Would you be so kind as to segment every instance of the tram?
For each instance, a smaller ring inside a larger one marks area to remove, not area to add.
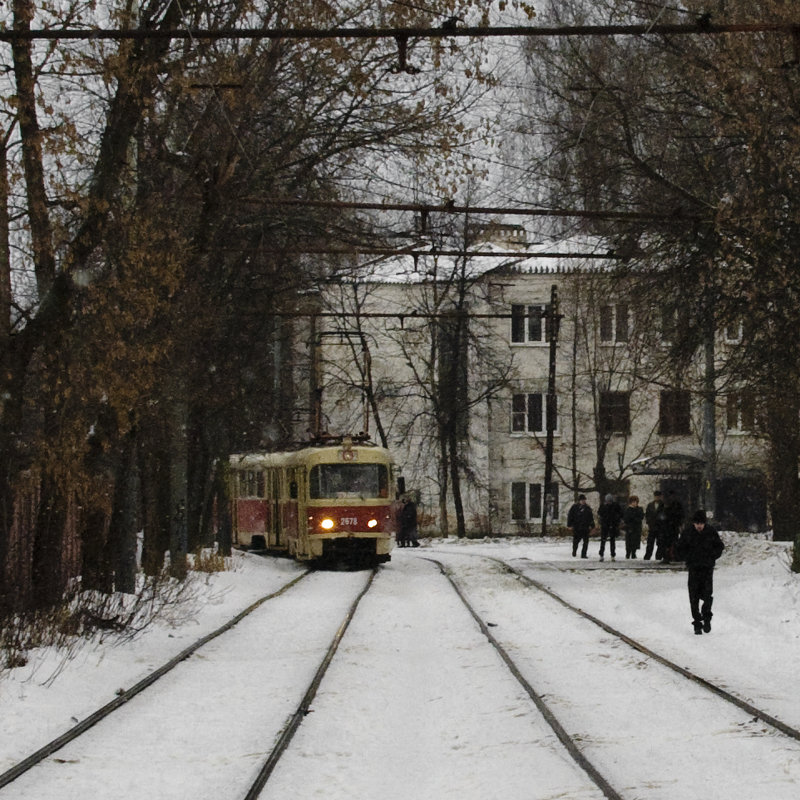
[[[229,460],[230,491],[234,545],[243,548],[284,552],[301,561],[385,562],[389,560],[396,534],[395,466],[388,450],[360,437],[330,438],[283,452],[254,452],[232,455]]]

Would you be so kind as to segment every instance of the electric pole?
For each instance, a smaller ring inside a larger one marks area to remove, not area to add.
[[[552,506],[555,499],[550,491],[552,482],[554,434],[557,418],[556,377],[556,356],[560,315],[559,316],[557,284],[551,286],[551,294],[550,303],[546,312],[549,346],[549,359],[548,384],[545,407],[546,429],[544,485],[542,516],[542,537],[546,535],[548,513],[552,512]]]

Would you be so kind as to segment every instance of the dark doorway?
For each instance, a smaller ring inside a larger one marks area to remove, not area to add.
[[[754,532],[767,530],[767,493],[765,481],[760,474],[750,476],[728,477],[718,478],[716,486],[717,513],[716,517],[719,527],[728,530]]]
[[[674,492],[683,510],[682,524],[685,524],[699,507],[700,499],[700,480],[698,476],[691,475],[679,477],[665,477],[661,479],[660,486],[665,502],[669,502],[669,491]]]

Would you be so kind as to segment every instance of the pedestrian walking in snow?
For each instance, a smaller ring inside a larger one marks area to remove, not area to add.
[[[588,505],[584,494],[580,494],[577,503],[573,504],[568,513],[567,520],[567,527],[571,530],[573,535],[572,550],[572,556],[576,558],[578,545],[582,543],[581,554],[581,558],[588,558],[587,554],[589,535],[594,525],[594,518],[592,510]]]
[[[661,491],[655,490],[653,500],[646,506],[645,519],[648,529],[644,560],[650,560],[655,550],[655,558],[659,561],[662,557],[662,550],[666,527],[666,510]]]
[[[400,510],[399,519],[399,527],[398,546],[405,547],[411,546],[416,547],[420,546],[417,536],[417,512],[416,503],[408,496],[403,497],[403,504]]]
[[[705,511],[699,509],[694,515],[691,523],[680,536],[674,549],[677,559],[685,560],[688,572],[688,592],[694,633],[699,635],[711,631],[713,592],[713,578],[715,563],[723,551],[724,545],[716,529],[707,524],[707,517]]]
[[[625,531],[626,554],[626,558],[636,558],[638,549],[641,545],[642,526],[644,515],[644,511],[639,505],[639,498],[635,495],[631,495],[629,499],[629,503],[623,512],[623,523]]]
[[[606,541],[608,539],[611,558],[615,562],[616,539],[619,533],[619,529],[622,518],[622,509],[611,494],[607,494],[604,503],[598,508],[598,517],[600,521],[601,533],[601,540],[599,554],[600,561],[604,561],[604,554]]]

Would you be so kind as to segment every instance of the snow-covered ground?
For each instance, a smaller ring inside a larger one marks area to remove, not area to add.
[[[595,765],[626,798],[774,800],[800,791],[800,746],[654,664],[481,556],[504,559],[578,606],[655,651],[795,727],[800,727],[800,697],[794,681],[800,654],[800,578],[789,571],[789,545],[727,533],[726,550],[717,567],[713,633],[695,637],[690,623],[685,572],[665,569],[630,569],[631,563],[574,560],[564,540],[434,540],[417,550],[396,550],[362,602],[303,725],[263,791],[262,798],[467,800],[601,797],[600,792],[571,761],[524,691],[506,670],[431,558],[450,569],[493,632]],[[114,789],[118,798],[240,798],[285,719],[294,710],[346,608],[366,579],[366,573],[316,573],[282,597],[270,601],[77,742],[67,746],[0,792],[0,798],[84,798]],[[0,678],[0,773],[59,734],[260,597],[288,582],[303,567],[286,560],[237,555],[233,570],[210,576],[191,612],[154,626],[133,642],[89,645],[64,665],[54,653],[33,653],[29,664]]]

